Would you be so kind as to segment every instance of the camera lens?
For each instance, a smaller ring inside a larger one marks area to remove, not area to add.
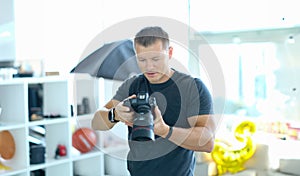
[[[155,140],[154,129],[154,119],[152,113],[152,109],[156,104],[155,98],[149,98],[149,97],[148,93],[142,92],[143,93],[138,93],[137,98],[127,99],[129,100],[124,101],[124,105],[128,107],[130,107],[136,112],[134,117],[132,130],[131,139],[137,141],[147,141],[151,140],[153,141]]]
[[[151,140],[154,141],[155,139],[154,133],[153,129],[154,129],[153,121],[153,117],[151,113],[149,112],[145,114],[137,114],[137,116],[134,120],[132,132],[132,140],[139,141],[147,141]]]

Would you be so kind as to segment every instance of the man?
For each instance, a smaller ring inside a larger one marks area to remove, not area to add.
[[[130,149],[127,160],[128,170],[132,176],[162,175],[181,176],[192,176],[194,171],[195,162],[194,151],[211,152],[214,145],[214,134],[216,127],[216,122],[212,115],[212,103],[211,96],[205,85],[197,78],[193,78],[174,69],[169,66],[169,62],[172,58],[173,49],[169,44],[169,36],[161,27],[146,27],[137,33],[134,40],[134,45],[137,56],[137,62],[142,74],[132,77],[127,80],[120,86],[115,95],[105,106],[106,110],[100,110],[96,112],[92,121],[92,128],[96,130],[109,130],[119,121],[128,125],[128,136]],[[135,141],[131,139],[133,123],[136,113],[129,105],[124,105],[124,101],[130,99],[135,99],[140,90],[139,86],[148,91],[150,96],[156,98],[157,105],[152,112],[154,117],[154,125],[153,129],[155,136],[155,141]]]

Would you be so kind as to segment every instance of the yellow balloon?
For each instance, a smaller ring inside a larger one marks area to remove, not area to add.
[[[3,170],[11,170],[11,167],[7,166],[6,166],[0,162],[0,171]]]
[[[238,125],[235,130],[234,133],[235,138],[242,144],[243,144],[241,148],[236,149],[236,146],[231,146],[223,142],[219,139],[215,139],[215,145],[213,150],[211,153],[213,159],[217,166],[218,175],[221,175],[227,173],[227,172],[234,173],[244,170],[243,166],[246,161],[252,157],[255,152],[256,148],[256,144],[253,141],[252,136],[255,132],[256,131],[256,127],[254,123],[250,121],[244,121]]]

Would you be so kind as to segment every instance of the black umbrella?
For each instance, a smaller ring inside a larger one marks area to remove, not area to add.
[[[133,47],[133,42],[130,40],[120,40],[122,41],[117,41],[110,43],[105,44],[101,47],[82,60],[78,65],[71,70],[71,73],[87,73],[94,77],[99,77],[116,80],[124,80],[134,74],[141,73],[137,65],[135,54]]]

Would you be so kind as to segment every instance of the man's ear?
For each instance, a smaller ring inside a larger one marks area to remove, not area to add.
[[[170,46],[168,51],[169,59],[173,58],[172,57],[173,51],[173,47]]]

